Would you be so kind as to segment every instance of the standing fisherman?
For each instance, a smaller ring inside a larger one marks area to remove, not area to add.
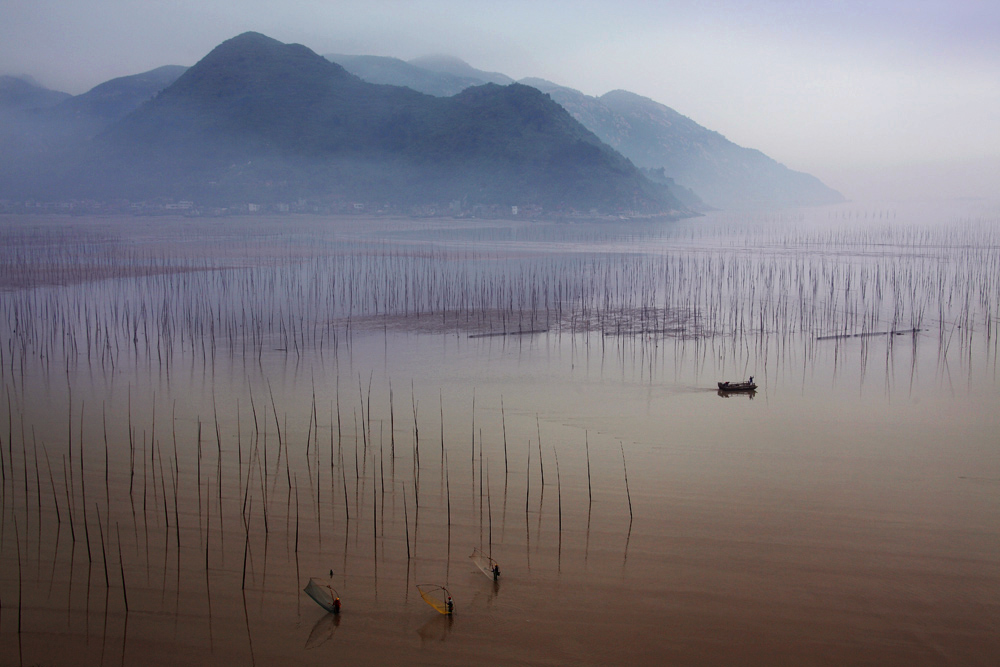
[[[339,614],[341,609],[341,602],[339,597],[330,585],[330,590],[334,597],[333,608],[332,613]],[[332,581],[333,575],[333,570],[330,568],[329,575]]]

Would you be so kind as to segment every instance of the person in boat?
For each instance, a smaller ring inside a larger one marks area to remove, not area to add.
[[[333,613],[335,614],[339,614],[341,609],[341,601],[339,597],[336,597],[333,603]]]
[[[447,598],[447,602],[446,602],[448,614],[452,614],[454,610],[454,603],[452,597],[449,595]]]
[[[493,577],[494,581],[497,581],[500,575],[500,571],[498,565],[499,564],[494,563],[492,570]]]
[[[749,379],[749,384],[751,384],[752,385],[754,381],[754,376],[750,376]]]

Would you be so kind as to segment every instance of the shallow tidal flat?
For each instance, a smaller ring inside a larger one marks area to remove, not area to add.
[[[1000,653],[1000,391],[996,326],[1000,315],[1000,217],[995,209],[930,210],[849,206],[781,214],[716,215],[684,222],[601,225],[484,221],[282,217],[211,220],[0,217],[0,448],[3,478],[0,548],[0,664],[513,664],[773,664],[990,665]],[[344,603],[340,617],[327,614],[301,591],[311,577],[329,579]],[[416,591],[424,583],[448,587],[456,614],[440,616]],[[475,547],[493,555],[503,572],[495,584],[468,559]],[[719,394],[715,382],[753,376],[760,388],[753,394]]]

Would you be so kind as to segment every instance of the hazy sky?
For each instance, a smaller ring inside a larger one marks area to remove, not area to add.
[[[860,0],[739,2],[735,0],[531,0],[352,0],[0,0],[0,73],[29,74],[50,88],[78,94],[105,80],[167,64],[191,65],[222,41],[251,29],[286,42],[299,42],[320,53],[360,53],[410,58],[435,52],[455,55],[481,69],[503,72],[515,78],[537,76],[596,95],[621,87],[657,100],[743,146],[756,148],[790,167],[814,174],[852,199],[906,197],[997,196],[1000,184],[1000,0]]]

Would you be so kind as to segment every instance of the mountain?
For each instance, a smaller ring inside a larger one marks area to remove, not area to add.
[[[21,111],[45,108],[54,106],[71,97],[69,94],[50,90],[39,85],[27,77],[18,77],[7,75],[0,75],[0,111]]]
[[[90,139],[136,109],[142,103],[174,81],[186,68],[175,66],[165,66],[145,73],[113,79],[77,96],[54,92],[10,77],[0,77],[0,150],[5,158],[0,165],[0,174],[8,192],[16,192],[19,187],[45,180],[45,174],[58,174],[83,153]]]
[[[402,87],[367,83],[303,46],[284,44],[256,33],[246,33],[222,43],[163,90],[93,139],[83,155],[49,167],[45,188],[73,196],[142,198],[171,197],[214,202],[242,201],[277,202],[316,197],[390,203],[398,206],[458,202],[464,205],[536,206],[549,210],[597,210],[603,212],[688,213],[662,186],[646,179],[632,163],[601,142],[545,94],[521,84],[476,86],[450,98],[434,97]]]
[[[757,150],[740,147],[716,132],[707,129],[663,104],[623,90],[612,91],[600,97],[594,97],[539,79],[527,79],[522,82],[546,92],[603,141],[626,155],[638,166],[653,169],[662,168],[680,184],[694,190],[709,204],[723,208],[762,207],[827,204],[844,201],[843,197],[811,175],[789,169]]]
[[[514,83],[513,79],[500,73],[483,71],[475,68],[455,57],[440,55],[425,56],[408,61],[392,57],[357,55],[326,54],[325,58],[341,65],[348,71],[366,81],[373,83],[403,86],[434,96],[450,97],[469,87],[492,83],[507,85]]]
[[[72,96],[66,93],[49,90],[26,78],[10,76],[0,76],[0,157],[0,184],[11,181],[16,177],[18,169],[25,161],[50,152],[60,143],[55,136],[55,128],[46,116],[49,111]]]
[[[547,93],[601,140],[617,150],[671,190],[672,194],[691,208],[700,209],[707,205],[720,208],[771,207],[826,204],[843,201],[843,197],[811,175],[789,169],[757,150],[741,147],[662,104],[620,89],[596,98],[542,79],[528,78],[519,82]],[[389,83],[440,96],[452,95],[465,87],[489,81],[510,82],[509,77],[476,69],[456,58],[445,56],[431,56],[406,62],[398,59],[360,56],[347,57],[329,56],[362,79],[375,83]]]
[[[75,118],[96,129],[102,129],[111,123],[121,119],[136,109],[143,103],[174,82],[186,71],[187,67],[167,65],[139,74],[116,78],[103,83],[82,94],[65,100],[52,110],[53,114],[65,119]]]

